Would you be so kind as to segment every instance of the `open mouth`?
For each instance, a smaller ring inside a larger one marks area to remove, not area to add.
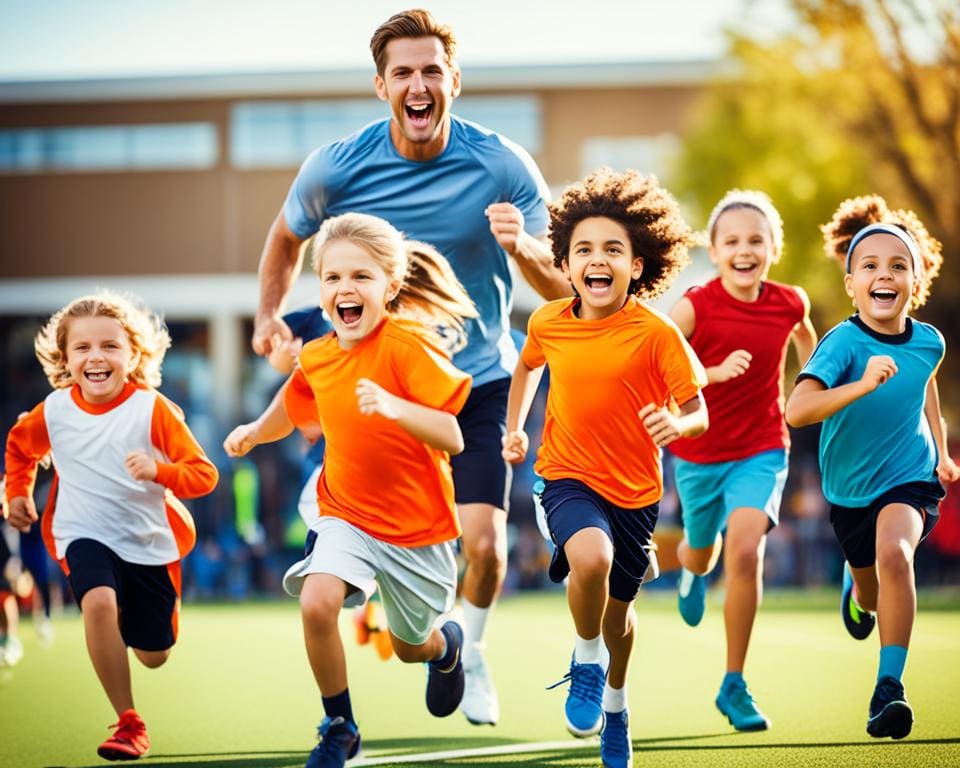
[[[756,269],[757,264],[734,264],[732,269],[736,272],[745,274],[750,273]]]
[[[98,383],[106,381],[110,375],[110,371],[86,371],[84,374],[85,379],[94,383]]]
[[[613,284],[612,276],[603,274],[592,274],[584,276],[584,283],[587,288],[593,291],[603,291],[609,288]]]
[[[870,292],[870,297],[881,303],[893,303],[897,297],[897,293],[891,290],[881,289]]]
[[[424,127],[429,124],[433,110],[433,104],[405,104],[405,112],[408,118],[415,127]]]
[[[361,304],[350,302],[345,302],[337,305],[336,309],[339,316],[343,323],[348,326],[356,324],[360,319],[363,312],[363,308]]]

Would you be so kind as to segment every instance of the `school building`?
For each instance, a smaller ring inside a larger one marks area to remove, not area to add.
[[[389,114],[373,93],[371,69],[0,84],[0,335],[6,383],[0,386],[0,397],[10,409],[43,380],[31,349],[39,320],[74,297],[102,287],[133,292],[166,316],[176,343],[165,365],[165,387],[176,385],[188,413],[191,398],[213,404],[212,418],[219,422],[250,415],[256,407],[248,394],[275,382],[250,351],[249,342],[257,299],[256,269],[264,239],[300,163],[311,150]],[[708,60],[557,66],[477,66],[463,70],[464,95],[454,103],[454,113],[499,131],[525,147],[535,157],[553,191],[601,165],[653,172],[668,180],[670,157],[678,149],[685,119],[717,63]],[[315,302],[315,278],[308,274],[299,280],[288,306]],[[521,284],[515,300],[519,318],[538,303],[532,290]],[[43,389],[26,399],[31,405],[43,397]]]

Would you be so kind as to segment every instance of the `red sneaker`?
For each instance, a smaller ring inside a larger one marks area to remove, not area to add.
[[[112,735],[98,747],[98,754],[103,758],[109,760],[134,760],[146,754],[150,747],[150,743],[145,724],[135,710],[129,709],[120,714],[118,722],[109,727],[117,729]]]

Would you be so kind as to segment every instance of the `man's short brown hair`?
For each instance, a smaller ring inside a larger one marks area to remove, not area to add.
[[[410,9],[394,15],[376,29],[370,41],[370,47],[378,74],[383,77],[386,65],[386,47],[391,40],[402,38],[413,38],[436,37],[442,44],[447,64],[453,69],[456,50],[456,40],[452,30],[449,26],[438,23],[429,11],[422,9]]]

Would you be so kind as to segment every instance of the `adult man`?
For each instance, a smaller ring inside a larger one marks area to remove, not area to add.
[[[260,300],[253,341],[254,350],[264,355],[291,333],[278,314],[299,268],[299,248],[325,218],[353,210],[383,217],[411,238],[431,243],[448,259],[476,305],[481,317],[468,325],[468,347],[453,359],[456,365],[473,376],[473,391],[459,418],[467,449],[452,461],[466,567],[462,591],[466,636],[463,658],[468,683],[461,707],[470,722],[495,724],[500,710],[482,653],[485,624],[506,570],[506,512],[510,475],[500,455],[509,380],[518,355],[508,333],[512,286],[507,254],[511,255],[523,276],[546,299],[570,294],[570,285],[552,263],[552,256],[542,238],[547,225],[545,183],[528,153],[496,134],[450,115],[450,106],[461,90],[460,72],[454,61],[456,43],[450,28],[437,23],[426,10],[399,12],[379,27],[370,41],[376,68],[375,87],[378,97],[390,105],[391,117],[314,152],[303,165],[271,230],[260,262]]]

